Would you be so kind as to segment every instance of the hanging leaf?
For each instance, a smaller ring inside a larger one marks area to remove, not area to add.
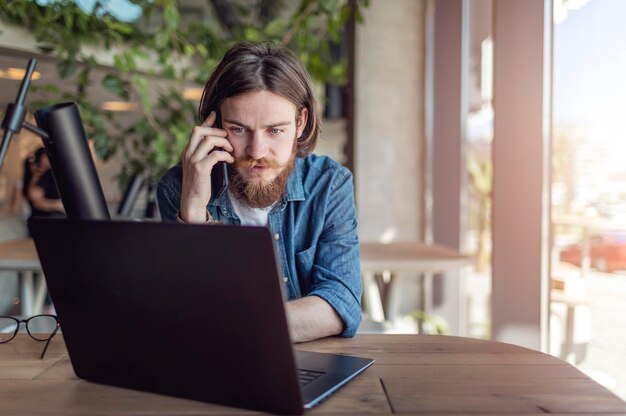
[[[133,83],[139,93],[139,97],[142,103],[143,108],[146,113],[152,113],[152,101],[148,91],[147,79],[143,76],[138,75],[134,75],[132,79],[133,79]]]
[[[76,61],[71,57],[67,58],[69,59],[65,59],[58,62],[57,66],[59,74],[61,78],[66,78],[71,75],[76,71]]]
[[[180,15],[175,5],[169,5],[164,8],[163,13],[163,18],[167,29],[174,30],[179,26]]]
[[[107,74],[103,79],[101,83],[104,88],[105,88],[114,94],[122,98],[127,99],[129,98],[129,94],[127,84],[121,77],[115,74]]]

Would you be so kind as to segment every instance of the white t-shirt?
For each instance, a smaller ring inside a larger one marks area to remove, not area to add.
[[[247,206],[240,201],[228,190],[228,196],[234,211],[240,219],[242,225],[267,226],[269,213],[276,203],[264,208],[252,208]]]

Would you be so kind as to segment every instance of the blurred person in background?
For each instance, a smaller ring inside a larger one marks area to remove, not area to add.
[[[38,149],[24,161],[24,173],[22,193],[30,208],[30,217],[65,217],[65,211],[56,185],[47,154],[43,147]]]

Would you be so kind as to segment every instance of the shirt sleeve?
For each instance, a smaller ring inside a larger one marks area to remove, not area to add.
[[[328,302],[336,311],[344,322],[344,330],[340,336],[349,337],[354,336],[362,318],[361,309],[362,283],[360,269],[360,253],[357,229],[357,223],[352,174],[348,169],[341,169],[329,188],[324,228],[317,244],[317,250],[313,267],[313,280],[310,295],[318,296]]]
[[[174,185],[175,179],[172,169],[166,173],[160,181],[157,187],[157,201],[162,221],[167,222],[176,222],[176,216],[180,208],[180,193]]]

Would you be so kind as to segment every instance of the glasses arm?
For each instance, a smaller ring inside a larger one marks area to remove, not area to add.
[[[52,338],[55,336],[58,331],[60,327],[59,323],[57,321],[57,324],[54,330],[51,334],[49,338],[47,340],[44,348],[41,354],[40,358],[43,360],[45,354]]]

